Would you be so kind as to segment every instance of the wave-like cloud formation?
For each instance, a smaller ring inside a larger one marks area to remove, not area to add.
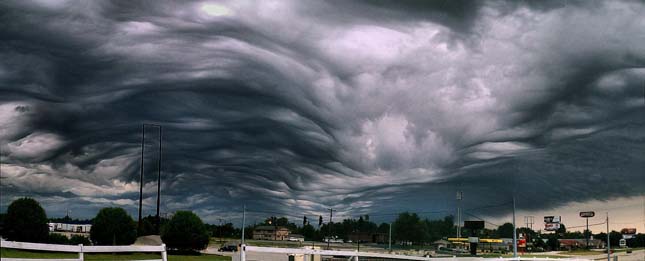
[[[645,3],[637,1],[541,1],[537,2],[477,1],[194,1],[190,2],[86,1],[5,1],[0,4],[0,136],[2,147],[2,207],[17,195],[39,196],[55,214],[69,207],[91,216],[98,207],[115,204],[134,209],[137,202],[141,123],[163,124],[163,212],[191,208],[207,218],[238,211],[241,205],[300,216],[321,213],[329,206],[345,215],[452,208],[455,189],[466,191],[465,205],[478,206],[508,201],[514,190],[523,209],[549,208],[569,202],[643,195],[645,160],[645,109],[642,85],[645,75]],[[144,203],[150,210],[155,203],[156,128],[147,130],[148,169]]]

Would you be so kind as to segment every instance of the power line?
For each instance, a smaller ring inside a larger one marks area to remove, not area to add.
[[[579,225],[581,226],[576,226],[566,227],[566,229],[576,228],[580,228],[585,227],[588,225]],[[606,222],[602,222],[602,223],[589,224],[588,226],[593,226],[601,225],[606,224]]]

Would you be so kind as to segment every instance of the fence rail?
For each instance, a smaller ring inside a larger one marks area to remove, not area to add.
[[[498,258],[464,257],[433,257],[435,258],[426,257],[403,255],[399,255],[380,253],[368,252],[346,251],[330,250],[308,249],[282,248],[248,246],[242,246],[242,250],[234,260],[246,261],[246,252],[264,253],[283,254],[292,255],[290,254],[305,255],[305,261],[313,259],[308,259],[307,255],[334,256],[343,256],[355,261],[359,260],[359,257],[367,257],[388,259],[409,260],[438,261],[467,261],[482,261],[486,260],[503,261],[591,261],[587,259],[569,258],[538,258],[534,257]]]
[[[48,251],[59,252],[78,253],[79,257],[72,259],[57,259],[55,260],[72,261],[84,261],[84,253],[100,253],[129,252],[161,253],[161,259],[141,260],[139,261],[167,261],[167,253],[165,244],[158,246],[85,246],[81,244],[77,245],[69,245],[49,244],[33,243],[9,241],[0,240],[0,248],[6,248],[26,250]],[[40,261],[47,260],[51,261],[53,259],[36,259],[14,258],[1,258],[1,261]]]

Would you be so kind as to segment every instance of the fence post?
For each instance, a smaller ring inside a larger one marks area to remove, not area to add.
[[[167,251],[166,244],[162,243],[163,251],[161,252],[162,260],[163,261],[167,261]]]
[[[84,244],[80,244],[78,245],[80,249],[79,250],[79,259],[80,261],[84,261],[83,245]]]

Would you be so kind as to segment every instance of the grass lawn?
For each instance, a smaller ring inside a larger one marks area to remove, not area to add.
[[[604,254],[604,252],[602,251],[597,251],[582,249],[576,249],[578,250],[567,251],[563,251],[558,253],[558,254],[569,255],[581,256],[598,255]]]
[[[0,251],[0,257],[7,258],[49,258],[53,259],[68,258],[77,258],[79,255],[72,253],[48,252],[40,251],[29,251],[3,248]],[[112,255],[114,254],[90,254],[86,253],[84,256],[85,260],[134,260],[157,259],[161,258],[160,254],[144,253],[120,254]],[[184,260],[188,261],[225,260],[231,260],[231,257],[226,257],[214,255],[207,255],[204,254],[200,255],[168,255],[169,260],[177,261]]]

